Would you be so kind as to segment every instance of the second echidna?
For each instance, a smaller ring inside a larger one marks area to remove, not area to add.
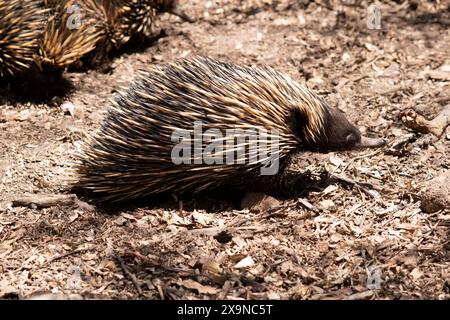
[[[62,0],[56,3],[48,3],[52,10],[52,14],[47,24],[43,37],[39,53],[39,60],[35,61],[41,66],[62,69],[80,60],[82,57],[95,49],[101,36],[101,12],[100,8],[94,5],[95,0],[80,1],[74,0]]]
[[[77,66],[84,65],[95,67],[109,60],[111,52],[119,48],[134,37],[141,37],[147,35],[156,14],[160,12],[171,12],[190,21],[192,20],[179,10],[174,0],[13,0],[9,1],[0,0],[0,78],[10,76],[18,76],[24,74],[36,64],[41,70],[60,70],[73,65]]]
[[[287,76],[268,67],[249,67],[221,62],[207,58],[194,58],[154,67],[144,73],[143,77],[115,99],[98,133],[82,147],[76,167],[77,179],[75,186],[87,189],[98,195],[101,201],[115,201],[128,200],[168,192],[178,194],[185,192],[197,192],[226,186],[239,188],[249,191],[267,191],[277,186],[290,157],[294,153],[309,150],[322,152],[380,146],[384,144],[383,139],[370,139],[361,136],[357,128],[350,123],[340,111],[330,106],[316,94]],[[269,156],[279,160],[279,170],[268,175],[261,175],[261,168],[267,165],[267,157],[256,157],[252,153],[252,142],[243,135],[249,130],[264,130],[269,133],[263,136],[263,142],[278,141],[276,151],[271,150]],[[207,143],[210,139],[230,145],[231,149],[208,149]],[[180,158],[173,158],[178,154],[180,143],[188,148]],[[196,127],[200,123],[204,131],[200,137],[196,136]],[[224,159],[237,157],[231,164]],[[173,137],[174,133],[181,134],[181,140]],[[211,158],[219,160],[211,162]]]
[[[47,11],[42,1],[34,0],[0,0],[0,77],[13,76],[29,69],[33,63],[34,58],[37,53],[40,42],[47,19]]]
[[[110,59],[113,52],[134,38],[143,38],[149,34],[156,14],[163,12],[169,12],[177,15],[188,21],[193,21],[178,8],[177,1],[172,0],[63,0],[64,5],[59,4],[61,16],[57,24],[50,24],[50,29],[45,35],[58,38],[43,42],[46,49],[42,52],[52,52],[53,61],[59,58],[60,62],[55,64],[60,67],[64,67],[82,59],[83,63],[91,67],[99,66]],[[74,10],[79,14],[80,27],[71,30],[67,28],[67,24]]]

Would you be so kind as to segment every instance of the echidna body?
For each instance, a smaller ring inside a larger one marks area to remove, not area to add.
[[[78,62],[82,59],[84,63],[90,66],[98,65],[107,60],[108,56],[113,49],[117,49],[128,41],[135,32],[127,22],[129,18],[136,14],[137,9],[127,5],[132,2],[142,2],[143,0],[62,0],[58,2],[48,4],[54,11],[46,30],[40,52],[41,59],[43,64],[51,67],[64,68]],[[153,10],[149,9],[151,15]],[[145,24],[146,21],[139,21]]]
[[[222,187],[235,187],[248,190],[263,190],[277,185],[289,158],[295,152],[307,150],[321,151],[348,150],[360,147],[381,146],[384,140],[362,138],[359,132],[340,111],[331,107],[317,95],[287,76],[268,67],[249,67],[220,62],[209,58],[185,59],[151,68],[125,92],[116,97],[98,133],[82,147],[80,157],[75,169],[78,174],[76,186],[88,189],[96,193],[101,201],[122,201],[167,192],[171,193],[196,192]],[[220,157],[236,155],[239,148],[246,151],[233,163],[225,162],[205,163],[205,153],[189,152],[183,155],[188,162],[173,161],[174,149],[182,140],[174,139],[174,132],[185,133],[189,147],[199,141],[202,151],[217,131],[223,135],[213,137],[226,142],[231,142],[232,148],[225,152],[215,149],[211,154]],[[240,137],[249,129],[257,129],[268,134],[262,140],[278,140],[278,148],[272,155],[278,155],[280,171],[273,175],[261,175],[261,168],[268,164],[264,158],[251,160],[251,140]],[[203,141],[194,136],[197,124],[202,123]],[[225,132],[231,128],[231,135]]]
[[[62,69],[78,61],[84,56],[95,49],[102,36],[104,28],[103,29],[102,19],[105,15],[103,8],[96,0],[86,0],[82,1],[72,0],[62,0],[56,3],[48,3],[52,9],[52,15],[49,20],[46,28],[40,48],[38,64],[48,67],[58,68]]]
[[[33,63],[47,19],[46,15],[47,11],[42,1],[34,0],[0,0],[0,77],[9,76],[15,76],[29,69]]]
[[[186,20],[193,21],[178,9],[176,0],[7,0],[0,0],[0,77],[19,75],[36,65],[42,70],[60,70],[73,65],[77,66],[86,65],[91,67],[98,66],[109,60],[113,51],[119,48],[133,38],[141,38],[149,33],[155,14],[162,12],[170,12],[177,15]]]
[[[193,19],[183,12],[179,7],[177,0],[118,0],[119,2],[116,6],[116,8],[121,8],[122,13],[120,14],[121,19],[123,34],[127,35],[130,38],[141,35],[146,35],[150,32],[154,18],[157,14],[167,12],[175,15],[186,21],[193,22]]]

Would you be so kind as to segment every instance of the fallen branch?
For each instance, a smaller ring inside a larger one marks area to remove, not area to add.
[[[143,296],[143,293],[141,288],[137,280],[136,276],[132,273],[131,272],[126,265],[123,260],[120,256],[116,256],[116,258],[120,264],[121,267],[124,273],[132,282],[136,288],[137,291],[140,296]]]
[[[450,123],[450,103],[443,108],[443,110],[432,120],[428,120],[421,115],[416,113],[414,110],[410,109],[407,110],[402,113],[402,122],[409,128],[415,131],[426,134],[427,133],[431,133],[440,139],[446,128]]]
[[[51,263],[55,261],[66,257],[74,254],[86,251],[93,249],[94,248],[91,247],[87,248],[79,248],[69,252],[55,256],[51,258],[46,262],[45,262],[44,266],[46,266]]]
[[[36,194],[36,195],[27,196],[16,199],[12,201],[12,206],[17,207],[21,206],[28,207],[34,209],[51,207],[60,205],[65,206],[73,205],[75,203],[76,197],[75,195],[40,195]]]
[[[377,188],[371,184],[369,183],[359,182],[352,179],[346,176],[341,176],[333,175],[331,178],[336,180],[337,181],[353,187],[356,187],[371,197],[375,199],[377,199],[380,197],[378,193],[375,190],[380,188]]]

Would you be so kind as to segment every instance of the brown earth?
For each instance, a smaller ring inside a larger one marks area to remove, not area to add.
[[[337,1],[237,0],[211,1],[193,0],[182,2],[187,12],[198,20],[191,25],[173,16],[160,16],[154,27],[155,34],[163,30],[148,47],[127,48],[113,63],[110,72],[90,71],[83,73],[65,72],[64,77],[73,87],[68,93],[52,96],[53,86],[62,84],[43,81],[44,90],[37,95],[24,85],[0,87],[0,298],[21,298],[54,292],[59,297],[87,298],[210,299],[450,299],[449,228],[449,208],[432,213],[422,212],[417,195],[423,184],[450,169],[450,129],[439,139],[431,135],[409,132],[399,119],[401,111],[411,108],[431,118],[450,102],[450,4],[446,1],[421,1],[417,8],[408,2],[390,2],[381,6],[382,30],[367,29],[365,5],[340,5]],[[298,155],[291,170],[308,173],[310,185],[295,198],[282,200],[276,210],[243,210],[222,195],[213,195],[184,201],[182,210],[176,200],[168,199],[162,204],[138,205],[107,214],[78,201],[73,205],[44,208],[12,206],[11,202],[24,195],[56,194],[65,193],[65,182],[75,145],[98,127],[114,93],[130,84],[138,70],[153,64],[193,55],[207,55],[226,61],[245,64],[268,64],[317,90],[332,104],[340,107],[365,134],[389,138],[390,145],[381,150],[319,155]]]

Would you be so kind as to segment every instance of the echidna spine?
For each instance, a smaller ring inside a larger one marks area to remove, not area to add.
[[[199,57],[192,59],[186,59],[150,68],[125,92],[117,96],[100,129],[82,148],[75,166],[77,176],[75,185],[90,190],[100,196],[101,201],[121,201],[168,192],[173,193],[195,192],[226,186],[248,189],[277,187],[292,153],[306,150],[317,151],[350,150],[354,148],[383,145],[382,140],[362,138],[356,127],[352,125],[338,109],[333,108],[312,91],[287,76],[268,67],[248,67]],[[248,131],[259,133],[258,143],[274,142],[276,148],[261,154],[255,153],[253,140],[247,138]],[[270,174],[260,174],[263,167],[272,159],[279,164]],[[223,149],[209,149],[208,141],[211,136]],[[184,156],[176,156],[181,149]],[[236,150],[244,151],[235,155]]]

